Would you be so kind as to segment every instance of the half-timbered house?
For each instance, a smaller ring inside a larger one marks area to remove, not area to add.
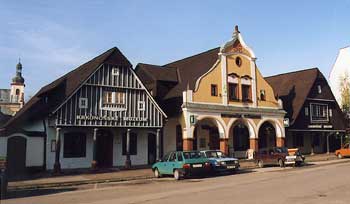
[[[0,145],[0,155],[8,157],[8,166],[9,170],[24,171],[27,167],[53,169],[58,172],[62,168],[66,169],[73,168],[105,167],[139,165],[145,165],[153,162],[160,156],[161,146],[161,131],[166,115],[157,104],[135,73],[126,57],[117,48],[113,48],[63,76],[41,89],[14,117],[9,120],[1,130]]]

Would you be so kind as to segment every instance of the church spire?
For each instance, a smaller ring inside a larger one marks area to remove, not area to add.
[[[20,61],[20,57],[19,60],[19,61],[17,65],[16,66],[16,76],[12,78],[12,83],[20,84],[24,84],[24,78],[22,76],[22,65]]]

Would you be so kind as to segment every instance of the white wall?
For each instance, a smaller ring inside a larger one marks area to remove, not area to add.
[[[91,128],[62,128],[60,132],[61,136],[61,141],[60,160],[61,168],[64,169],[85,168],[90,168],[93,156],[93,129]],[[86,145],[86,155],[85,157],[77,158],[64,158],[63,156],[64,142],[64,133],[69,132],[71,131],[75,131],[84,132],[86,133],[86,144],[82,144],[82,145]],[[54,128],[48,128],[48,136],[46,145],[47,153],[47,169],[48,169],[52,170],[54,166],[55,160],[55,152],[51,152],[51,141],[56,139],[56,129]]]
[[[23,134],[19,133],[15,133],[7,137],[0,137],[0,156],[7,156],[7,142],[9,138],[16,136],[20,136],[26,138],[26,167],[36,167],[41,166],[43,165],[44,153],[44,138],[42,137],[29,137]]]
[[[177,150],[176,149],[176,126],[179,125],[178,118],[174,117],[173,118],[169,118],[167,122],[165,124],[163,130],[164,130],[163,135],[163,143],[164,147],[163,151],[165,155],[168,152]]]
[[[340,78],[344,76],[345,72],[350,78],[350,47],[348,47],[340,49],[335,63],[330,73],[329,78],[329,84],[335,97],[337,101],[341,108],[341,103],[340,84]]]
[[[130,129],[133,131],[138,134],[137,135],[137,155],[131,155],[130,157],[132,166],[133,165],[146,165],[148,162],[148,133],[153,131],[149,130],[142,130],[134,131],[138,129]],[[125,166],[126,156],[122,154],[122,135],[123,135],[125,131],[116,129],[118,130],[114,131],[115,134],[114,138],[113,153],[113,165],[116,166]]]

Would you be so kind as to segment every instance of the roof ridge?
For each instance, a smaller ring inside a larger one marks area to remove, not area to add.
[[[304,69],[292,71],[290,72],[282,73],[278,74],[265,77],[263,78],[268,78],[277,77],[282,75],[293,74],[295,73],[308,71],[315,70],[315,69],[318,70],[320,69],[318,67],[314,67],[312,68]]]
[[[182,59],[177,60],[166,64],[161,66],[165,67],[168,67],[168,65],[178,62],[185,60],[201,55],[212,51],[216,49],[220,49],[220,47],[217,47],[210,49],[203,52],[198,53],[184,58]]]

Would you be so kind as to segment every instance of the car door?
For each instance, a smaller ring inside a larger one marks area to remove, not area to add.
[[[342,156],[350,156],[350,148],[349,144],[345,144],[347,145],[344,145],[344,155]]]
[[[160,173],[162,174],[166,174],[167,170],[167,165],[170,154],[169,152],[168,154],[167,154],[163,157],[161,162],[159,162],[159,165],[157,167]]]
[[[175,169],[176,161],[176,152],[174,152],[170,154],[168,161],[166,165],[166,174],[173,174],[173,170]]]

